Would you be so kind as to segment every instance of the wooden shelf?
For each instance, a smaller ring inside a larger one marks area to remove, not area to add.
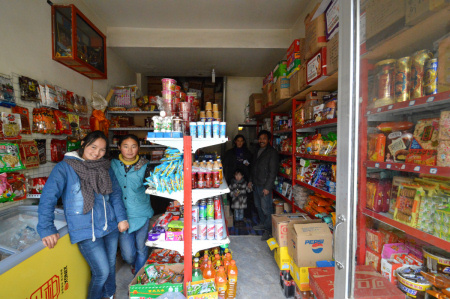
[[[297,184],[302,186],[313,191],[326,197],[331,199],[336,200],[336,195],[329,193],[323,190],[310,185],[305,183],[298,180],[295,180],[295,184]]]
[[[292,176],[278,172],[278,174],[277,175],[288,179],[292,180]]]
[[[450,177],[450,167],[445,167],[431,166],[405,163],[385,162],[365,161],[364,164],[366,167],[382,169],[393,170],[412,173],[429,174]]]
[[[416,110],[428,110],[435,109],[446,108],[450,106],[450,91],[447,91],[436,94],[414,99],[406,102],[400,102],[389,105],[383,106],[378,108],[368,109],[365,116],[369,117],[377,115],[396,114],[400,114],[411,111]]]
[[[416,51],[424,49],[433,49],[433,42],[442,37],[448,33],[448,23],[450,12],[450,7],[438,11],[419,23],[411,27],[406,27],[398,32],[368,49],[366,53],[361,56],[361,58],[372,60],[380,60],[388,58],[398,58],[411,55]]]
[[[311,159],[324,161],[331,162],[336,162],[337,157],[333,156],[322,156],[318,155],[300,154],[296,153],[295,156],[298,157],[307,159]]]
[[[322,121],[304,125],[297,126],[296,124],[295,129],[297,131],[305,129],[315,128],[319,128],[332,127],[337,126],[337,118],[333,118],[335,119],[329,119]]]
[[[363,214],[367,216],[371,217],[387,224],[393,227],[405,232],[405,233],[423,241],[432,245],[438,247],[447,251],[450,251],[450,243],[435,236],[424,232],[394,220],[390,214],[386,213],[378,213],[368,209],[364,207]]]

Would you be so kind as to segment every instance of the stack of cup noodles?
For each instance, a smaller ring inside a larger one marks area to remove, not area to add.
[[[191,103],[191,121],[195,121],[198,119],[199,115],[200,107],[200,103],[196,92],[188,92],[186,97],[186,101],[190,103]]]
[[[219,108],[218,104],[213,104],[210,102],[206,102],[205,107],[205,111],[200,111],[200,120],[205,122],[208,121],[212,122],[213,121],[221,121],[221,114],[218,108]]]
[[[201,199],[197,205],[192,206],[192,240],[221,240],[226,238],[225,224],[221,206],[221,200],[220,195],[213,198]]]
[[[168,116],[169,115],[174,115],[177,111],[177,102],[179,102],[180,96],[176,97],[181,93],[178,89],[176,84],[176,80],[168,78],[164,78],[161,80],[163,86],[162,95],[166,108],[165,110]]]

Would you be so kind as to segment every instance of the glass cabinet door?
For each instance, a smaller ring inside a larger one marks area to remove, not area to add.
[[[402,296],[409,295],[424,298],[447,298],[450,294],[444,288],[444,275],[450,274],[450,41],[449,28],[450,5],[449,1],[395,0],[340,1],[339,36],[339,75],[338,136],[346,136],[338,142],[337,221],[335,231],[335,269],[334,298],[358,298],[364,286],[358,274],[358,267],[365,265],[370,266],[390,282]]]

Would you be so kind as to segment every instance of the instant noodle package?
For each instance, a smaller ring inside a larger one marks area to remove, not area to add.
[[[24,134],[31,134],[31,128],[30,124],[29,111],[27,108],[18,106],[14,106],[16,107],[12,107],[12,113],[21,115],[20,116],[21,122],[21,133]]]
[[[21,123],[21,118],[20,114],[2,112],[1,114],[3,138],[13,140],[20,139],[22,138],[20,134],[22,128]]]
[[[11,172],[23,169],[25,168],[21,160],[19,152],[19,148],[17,144],[7,143],[0,143],[0,172]]]

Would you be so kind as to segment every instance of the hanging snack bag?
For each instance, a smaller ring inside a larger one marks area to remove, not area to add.
[[[63,112],[58,110],[54,110],[53,112],[55,116],[56,121],[57,129],[59,132],[59,134],[64,134],[68,135],[72,134],[72,133],[68,116]]]
[[[48,106],[54,108],[58,108],[58,99],[55,87],[51,85],[47,84],[45,86],[45,90],[46,106]]]
[[[21,200],[26,199],[27,195],[27,190],[25,176],[22,174],[15,173],[11,173],[7,175],[7,180],[10,185],[12,189],[12,192],[15,194],[14,201],[18,201]]]
[[[90,128],[89,118],[80,116],[79,119],[80,137],[81,139],[85,137],[87,134],[91,132],[91,126]]]
[[[85,97],[79,97],[79,102],[80,106],[79,107],[80,113],[87,114],[88,112],[88,106],[87,101]]]
[[[55,86],[56,93],[57,97],[57,101],[58,109],[61,110],[67,111],[68,110],[66,102],[67,102],[67,90],[64,89],[58,86]]]
[[[66,152],[67,148],[67,142],[66,140],[52,139],[51,142],[51,161],[56,163],[62,161]]]
[[[68,119],[70,124],[75,123],[77,128],[78,126],[79,128],[80,123],[79,125],[79,116],[75,114],[68,113],[68,115],[67,113]]]
[[[56,134],[58,133],[54,112],[52,109],[46,108],[42,108],[41,116],[42,128],[42,132],[40,133],[47,134]]]
[[[0,172],[10,172],[20,170],[25,168],[20,158],[19,149],[18,145],[17,144],[7,143],[0,143]]]
[[[16,106],[12,108],[12,113],[15,113],[20,115],[21,121],[21,128],[22,126],[21,133],[24,134],[31,134],[31,128],[30,124],[29,111],[27,108],[18,106]]]
[[[31,194],[41,194],[45,184],[48,178],[49,177],[39,177],[37,178],[33,178],[32,181],[32,185]]]
[[[5,173],[1,173],[0,176],[0,203],[6,202],[9,201],[13,201],[15,195],[13,192],[11,185],[8,183],[7,178],[7,174]]]
[[[20,134],[22,128],[21,125],[21,118],[20,114],[19,114],[3,112],[1,113],[2,125],[2,130],[4,139],[16,140],[22,138]]]
[[[22,161],[24,165],[27,169],[31,168],[35,168],[39,167],[39,153],[37,145],[35,141],[33,140],[22,140],[17,144],[19,145],[20,155]]]
[[[11,107],[7,104],[11,104],[15,103],[14,91],[12,81],[10,77],[0,75],[0,102],[6,103],[7,107]]]
[[[47,160],[46,155],[46,139],[37,139],[35,140],[37,145],[39,158],[39,164],[46,164]]]
[[[38,89],[38,82],[35,80],[24,76],[20,76],[19,78],[19,82],[21,98],[22,101],[27,101],[40,102],[39,94]]]
[[[82,113],[81,106],[82,105],[81,102],[81,96],[79,96],[75,94],[74,95],[74,111],[77,113]]]
[[[66,107],[68,112],[75,112],[74,107],[75,97],[74,99],[75,95],[73,92],[69,91],[67,91],[66,94]]]

